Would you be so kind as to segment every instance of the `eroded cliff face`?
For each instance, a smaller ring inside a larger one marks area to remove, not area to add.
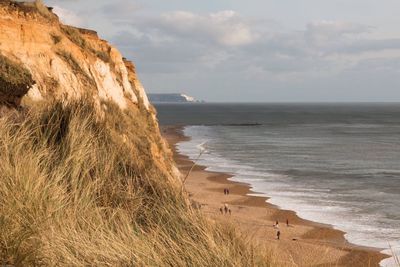
[[[35,83],[29,91],[28,96],[35,101],[45,98],[78,98],[84,96],[92,96],[96,101],[111,100],[115,102],[123,109],[127,108],[129,103],[137,104],[140,98],[145,107],[149,109],[149,103],[143,88],[137,78],[132,64],[124,60],[118,50],[99,38],[96,32],[63,25],[59,22],[57,16],[43,6],[38,7],[33,4],[23,4],[10,1],[0,1],[0,53],[17,64],[20,64],[30,72]]]
[[[154,130],[148,137],[151,141],[150,151],[157,165],[173,174],[177,172],[170,162],[170,152],[160,135],[154,109],[150,105],[143,87],[136,74],[134,64],[124,58],[118,50],[105,41],[99,38],[96,32],[89,30],[76,28],[62,24],[52,10],[39,2],[29,3],[24,3],[0,0],[0,114],[2,106],[18,108],[22,99],[28,99],[33,104],[37,101],[56,99],[66,100],[71,99],[92,98],[97,105],[100,113],[107,112],[107,107],[101,103],[108,101],[114,102],[123,110],[131,109]]]

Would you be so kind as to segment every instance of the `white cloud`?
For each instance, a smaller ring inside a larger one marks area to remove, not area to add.
[[[199,39],[206,39],[214,41],[221,45],[230,46],[239,46],[249,44],[255,42],[257,39],[257,34],[251,30],[251,25],[237,13],[229,10],[208,14],[206,15],[200,15],[184,11],[177,11],[165,14],[162,17],[161,23],[178,34]]]
[[[74,26],[81,26],[83,25],[83,21],[81,17],[80,17],[75,13],[69,10],[62,8],[58,6],[54,6],[54,7],[53,11],[58,15],[62,23]]]

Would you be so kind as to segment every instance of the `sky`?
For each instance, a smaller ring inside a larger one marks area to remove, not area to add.
[[[43,0],[47,5],[55,7],[55,11],[64,23],[96,30],[102,38],[107,40],[119,49],[123,55],[135,63],[139,77],[148,93],[185,93],[196,98],[213,102],[400,102],[400,0],[184,0]]]

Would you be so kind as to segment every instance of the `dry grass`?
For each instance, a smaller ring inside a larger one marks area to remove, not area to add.
[[[75,28],[71,26],[63,25],[61,25],[61,29],[63,33],[67,36],[69,40],[78,46],[83,49],[85,49],[87,48],[87,44],[86,40],[82,37],[80,32]]]
[[[12,61],[6,57],[0,54],[0,94],[10,95],[17,96],[22,96],[28,91],[28,87],[30,87],[34,82],[30,73],[23,65],[17,63]]]
[[[74,72],[75,74],[84,73],[83,69],[80,66],[77,61],[73,56],[72,54],[63,50],[60,50],[55,53],[64,60],[71,68]]]
[[[9,117],[0,118],[0,230],[0,265],[9,264],[20,266],[42,265],[75,266],[258,266],[267,265],[265,257],[260,255],[240,237],[233,226],[224,226],[212,223],[191,208],[187,196],[181,193],[181,182],[170,174],[168,161],[164,164],[162,159],[155,161],[150,151],[151,143],[160,138],[154,131],[155,125],[149,121],[145,111],[132,109],[124,113],[111,103],[103,103],[108,107],[103,119],[97,117],[92,104],[86,100],[65,105],[57,102],[30,110],[23,119],[16,120]]]
[[[0,90],[2,91],[9,92],[10,89],[14,93],[19,95],[19,90],[25,91],[21,93],[23,94],[27,90],[25,89],[33,84],[32,76],[29,71],[22,65],[12,61],[6,57],[0,54]]]
[[[56,34],[52,33],[50,35],[53,41],[53,42],[55,45],[61,42],[62,38],[62,37]]]
[[[12,4],[7,6],[11,7],[16,8],[20,11],[24,12],[25,13],[34,13],[38,14],[47,19],[54,20],[58,19],[57,18],[48,8],[43,2],[42,0],[37,0],[33,1],[8,1],[10,2],[4,1],[6,4]],[[1,0],[0,3],[2,2]]]
[[[51,13],[45,4],[44,4],[42,0],[35,0],[34,2],[30,3],[24,3],[24,5],[29,5],[29,4],[33,5],[40,14],[46,18],[50,19],[54,19],[55,16],[54,15],[52,12]]]
[[[58,80],[57,80],[53,77],[49,76],[45,78],[44,78],[43,82],[46,86],[46,87],[49,92],[53,92],[58,89],[60,85]]]
[[[93,50],[94,54],[104,62],[106,63],[110,63],[111,61],[111,59],[110,54],[104,51],[99,51]]]
[[[79,64],[78,62],[72,54],[64,50],[58,50],[56,53],[59,57],[63,59],[71,68],[75,75],[85,81],[87,86],[95,86],[95,82],[82,68]]]
[[[98,50],[95,49],[91,47],[91,45],[87,42],[79,31],[79,30],[71,26],[62,25],[61,28],[62,32],[66,35],[69,40],[84,50],[91,53],[106,63],[110,63],[111,62],[111,58],[109,52]]]

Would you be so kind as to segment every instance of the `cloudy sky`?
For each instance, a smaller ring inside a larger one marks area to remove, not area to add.
[[[185,0],[45,0],[46,4],[53,6],[65,23],[97,30],[102,38],[106,39],[119,48],[125,56],[135,62],[141,79],[147,91],[157,93],[182,92],[208,101],[229,102],[358,101],[400,101],[400,0]]]

